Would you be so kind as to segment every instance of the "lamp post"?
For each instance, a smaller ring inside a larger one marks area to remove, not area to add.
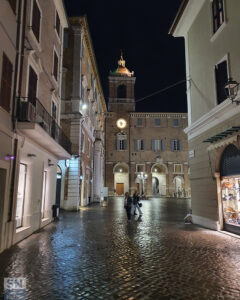
[[[236,80],[235,82],[232,78],[229,78],[227,83],[225,84],[224,88],[227,98],[229,98],[232,102],[236,102],[238,105],[240,102],[240,100],[235,100],[236,96],[237,98],[238,92],[239,84]]]
[[[149,176],[145,173],[143,172],[139,172],[141,173],[136,176],[142,181],[142,195],[144,195],[144,182],[148,177]]]

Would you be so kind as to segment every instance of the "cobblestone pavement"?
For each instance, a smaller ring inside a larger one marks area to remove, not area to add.
[[[1,291],[4,277],[27,277],[27,299],[155,299],[240,299],[240,240],[230,236],[183,223],[183,218],[189,210],[189,201],[181,199],[155,199],[143,201],[143,215],[141,219],[136,216],[131,222],[127,222],[122,199],[110,200],[108,208],[96,205],[83,209],[79,212],[65,212],[61,214],[60,220],[49,225],[39,232],[26,239],[0,255]]]

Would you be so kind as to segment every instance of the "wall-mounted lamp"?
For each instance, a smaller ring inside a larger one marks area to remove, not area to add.
[[[48,165],[49,167],[54,166],[54,164],[50,162],[52,161],[49,159],[48,160]]]
[[[15,158],[15,156],[10,154],[8,154],[3,158],[7,161],[10,160],[14,160]]]
[[[123,169],[118,170],[122,173],[123,171]]]
[[[66,160],[65,161],[65,166],[68,168],[70,165],[70,160],[68,159]]]
[[[87,109],[87,104],[85,103],[83,104],[82,105],[82,109],[85,110]]]
[[[36,157],[36,154],[32,154],[30,153],[28,154],[27,155],[27,156],[32,158]]]
[[[80,180],[83,180],[84,178],[84,176],[82,175],[80,175]]]
[[[239,84],[236,80],[235,82],[232,78],[229,78],[227,83],[225,84],[224,88],[227,98],[229,98],[232,102],[236,102],[238,105],[240,102],[240,100],[235,100],[236,96],[237,98],[238,92]]]

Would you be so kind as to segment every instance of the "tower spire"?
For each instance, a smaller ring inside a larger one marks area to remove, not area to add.
[[[121,67],[125,68],[125,60],[123,58],[123,51],[121,50],[120,56],[120,60],[118,60],[118,66]]]

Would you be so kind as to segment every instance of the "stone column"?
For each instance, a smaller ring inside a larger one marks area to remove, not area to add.
[[[102,188],[102,178],[101,153],[101,141],[99,140],[95,142],[94,153],[94,167],[93,186],[93,201],[96,202],[100,202],[100,195]]]
[[[168,186],[169,196],[172,197],[174,196],[174,191],[173,176],[173,164],[172,162],[168,162]]]
[[[147,197],[151,197],[152,195],[152,176],[151,169],[152,165],[151,163],[147,163],[146,166],[146,173],[148,176],[148,177],[146,181],[145,188],[145,194]]]

